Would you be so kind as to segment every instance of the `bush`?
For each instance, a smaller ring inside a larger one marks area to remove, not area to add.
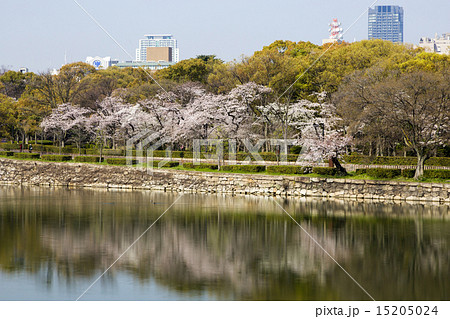
[[[112,156],[123,156],[127,155],[124,153],[127,151],[120,150],[104,149],[103,151],[103,155]],[[98,153],[95,155],[99,154],[99,150]]]
[[[75,163],[76,162],[89,163],[99,163],[100,161],[100,157],[98,156],[78,156],[74,158]],[[102,158],[102,163],[104,160],[104,158]]]
[[[179,162],[173,161],[169,162],[168,162],[163,165],[162,168],[167,168],[167,167],[171,168],[173,167],[177,167],[179,166]],[[160,163],[162,162],[160,161],[153,161],[153,167],[158,168]]]
[[[99,150],[95,149],[86,149],[85,154],[88,155],[99,155]]]
[[[10,157],[14,155],[14,152],[10,151],[0,151],[0,156],[6,156]]]
[[[66,161],[70,161],[72,160],[72,156],[64,155],[43,155],[41,156],[42,160],[49,161],[62,162]]]
[[[371,177],[378,178],[386,178],[391,179],[398,176],[401,176],[401,170],[399,169],[387,169],[379,168],[375,168],[373,169],[367,169],[367,175]]]
[[[439,179],[443,179],[447,180],[450,179],[450,170],[425,170],[424,173],[424,177],[427,178]]]
[[[314,167],[313,169],[313,173],[315,174],[329,176],[333,176],[337,175],[338,171],[336,168],[326,167]]]
[[[225,154],[224,159],[229,159],[234,158],[239,161],[243,161],[248,157],[253,161],[255,161],[255,158],[250,154],[252,153],[239,152],[241,153],[233,154]],[[277,156],[275,153],[265,152],[262,152],[258,153],[264,161],[276,162],[277,160]],[[296,162],[298,158],[298,155],[292,154],[287,154],[287,160],[290,162]],[[281,154],[279,160],[281,160],[282,155]]]
[[[31,144],[36,145],[53,145],[53,141],[47,140],[38,140],[36,141],[32,141]]]
[[[15,158],[26,159],[38,159],[40,158],[40,154],[38,153],[15,153],[14,156]]]
[[[291,154],[295,154],[299,155],[300,154],[302,150],[302,146],[293,146],[290,148],[290,152]]]
[[[261,165],[225,165],[227,166],[222,166],[221,169],[222,171],[233,172],[253,172],[251,173],[264,172],[266,169],[266,167]]]
[[[363,175],[367,174],[367,169],[356,169],[355,174],[358,175]]]
[[[353,164],[363,165],[367,165],[371,164],[374,159],[374,157],[372,157],[361,155],[344,155],[342,158],[344,163]]]
[[[448,157],[433,157],[425,161],[425,165],[431,166],[435,166],[450,167],[450,158]]]
[[[381,157],[375,157],[371,164],[380,165],[416,165],[417,163],[417,158],[415,157],[383,157],[379,156]]]
[[[115,165],[127,165],[127,158],[109,158],[105,160],[108,164]],[[132,159],[131,161],[130,159],[130,164],[134,165],[138,164],[138,160]]]
[[[9,150],[18,150],[19,148],[19,144],[4,143],[0,143],[0,149],[3,149],[8,151]]]
[[[373,157],[361,155],[344,155],[343,158],[344,162],[351,164],[368,165],[372,164],[375,165],[405,165],[412,166],[417,164],[417,157]],[[435,166],[450,167],[450,157],[433,157],[425,161],[425,165],[430,166]]]
[[[312,167],[291,166],[290,166],[267,166],[266,169],[267,172],[272,173],[291,174],[308,174],[312,172]]]
[[[183,166],[184,168],[191,169],[205,169],[218,170],[218,165],[216,164],[201,164],[195,165],[192,163],[184,163]]]
[[[417,170],[411,169],[403,169],[401,172],[401,176],[407,178],[414,178],[415,174],[415,171]]]

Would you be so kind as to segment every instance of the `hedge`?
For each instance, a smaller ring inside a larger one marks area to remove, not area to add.
[[[6,156],[10,157],[14,155],[14,152],[10,151],[0,151],[0,156]]]
[[[424,172],[424,176],[425,178],[429,178],[446,179],[446,180],[450,179],[450,170],[425,170]]]
[[[356,169],[355,174],[358,175],[363,175],[367,174],[367,169]]]
[[[35,141],[32,141],[31,144],[36,145],[44,145],[48,146],[49,145],[53,145],[53,141],[47,140],[39,140]]]
[[[59,162],[70,161],[72,160],[72,156],[64,155],[43,155],[41,156],[42,160],[49,161],[54,161]]]
[[[22,159],[38,159],[40,158],[40,154],[38,153],[16,153],[15,152],[14,157]]]
[[[248,157],[253,161],[255,161],[255,158],[249,153],[241,152],[243,153],[231,154],[225,154],[224,159],[229,159],[234,158],[239,161],[243,161]],[[261,152],[259,153],[258,153],[263,160],[266,161],[276,162],[277,161],[277,156],[275,153],[265,152]],[[287,154],[287,160],[290,162],[296,162],[298,158],[298,155],[294,154]],[[281,160],[282,156],[281,154],[279,159],[278,157],[278,160]]]
[[[109,158],[105,160],[108,164],[115,165],[127,165],[127,158]],[[132,159],[129,160],[132,165],[134,165],[138,164],[138,160]]]
[[[179,162],[173,161],[169,161],[171,162],[163,163],[165,164],[161,167],[163,168],[167,168],[167,167],[171,168],[180,166],[179,165]],[[153,167],[158,168],[160,163],[163,161],[154,161],[152,162],[153,166]]]
[[[414,178],[416,170],[414,169],[403,169],[401,172],[401,176],[407,178]]]
[[[292,174],[310,174],[312,171],[312,167],[291,166],[267,166],[266,171],[270,173]]]
[[[369,165],[409,165],[407,166],[417,165],[417,157],[377,157],[373,156],[373,157],[361,155],[343,155],[343,161],[350,164]],[[432,157],[425,161],[425,165],[430,166],[435,166],[450,167],[450,157]]]
[[[8,151],[9,150],[18,150],[19,148],[19,144],[4,143],[0,143],[0,148]]]
[[[367,175],[371,177],[378,178],[388,178],[390,179],[399,176],[401,176],[401,170],[399,169],[388,169],[378,168],[374,168],[372,169],[367,169]]]
[[[336,168],[326,167],[314,167],[312,171],[315,174],[329,176],[333,176],[337,175],[338,171]]]
[[[100,157],[98,156],[78,156],[74,158],[75,163],[76,162],[89,163],[99,163],[100,161]],[[102,163],[104,160],[104,158],[102,158]]]
[[[266,169],[266,167],[262,165],[224,165],[226,166],[222,166],[221,169],[222,171],[231,172],[253,172],[251,173],[264,172]]]
[[[195,165],[192,163],[183,163],[183,167],[189,169],[205,169],[218,170],[218,165],[216,164],[201,164]]]

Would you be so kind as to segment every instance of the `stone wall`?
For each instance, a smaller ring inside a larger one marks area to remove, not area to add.
[[[255,175],[222,173],[213,173],[171,170],[154,170],[152,174],[148,174],[146,170],[142,170],[135,168],[89,164],[67,163],[52,163],[16,160],[0,158],[0,183],[5,184],[83,187],[137,189],[157,190],[181,192],[206,193],[254,194],[252,195],[295,197],[309,196],[316,197],[331,197],[361,199],[426,201],[450,203],[450,184],[413,183],[385,181],[315,178],[288,176]]]

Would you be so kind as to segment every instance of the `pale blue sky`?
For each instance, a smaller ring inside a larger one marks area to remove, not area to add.
[[[346,30],[374,0],[230,0],[226,1],[188,0],[135,0],[121,1],[77,0],[104,26],[133,57],[140,38],[147,33],[172,33],[179,41],[181,59],[185,59],[201,54],[214,54],[227,61],[239,58],[242,54],[249,55],[276,40],[309,41],[320,44],[322,39],[328,37],[328,23],[336,16]],[[27,66],[33,71],[44,71],[51,68],[59,68],[64,62],[64,54],[66,50],[68,62],[85,60],[86,56],[109,56],[123,60],[130,59],[72,0],[0,0],[0,11],[2,15],[0,22],[0,64],[14,69]],[[405,7],[405,42],[418,43],[420,36],[432,36],[450,31],[450,0],[380,0],[377,4],[395,4]],[[367,39],[367,13],[344,35],[347,41]]]

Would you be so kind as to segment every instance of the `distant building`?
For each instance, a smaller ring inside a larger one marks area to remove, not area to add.
[[[401,6],[387,5],[381,6],[375,6],[375,8],[369,8],[368,23],[368,39],[379,39],[391,41],[395,43],[403,43],[404,35],[404,10]]]
[[[123,68],[129,68],[127,67],[136,68],[141,68],[146,69],[151,71],[155,71],[163,69],[169,67],[174,64],[173,62],[159,61],[160,62],[146,61],[125,61],[127,62],[122,62],[115,64],[116,67]]]
[[[99,69],[105,69],[118,63],[118,61],[116,60],[112,60],[111,57],[106,57],[102,58],[102,57],[97,56],[95,57],[87,57],[86,59],[86,63],[93,66],[98,70]]]
[[[18,72],[23,73],[24,74],[29,72],[29,69],[25,67],[21,68],[20,68]]]
[[[433,52],[441,54],[450,54],[450,33],[446,33],[439,37],[436,33],[435,38],[422,37],[419,42],[419,47],[420,47],[424,48],[426,52]]]
[[[139,47],[136,51],[136,62],[156,62],[161,61],[177,63],[179,62],[179,54],[178,41],[170,34],[151,34],[143,36],[146,38],[139,40]],[[159,49],[161,48],[166,48],[163,50]]]

